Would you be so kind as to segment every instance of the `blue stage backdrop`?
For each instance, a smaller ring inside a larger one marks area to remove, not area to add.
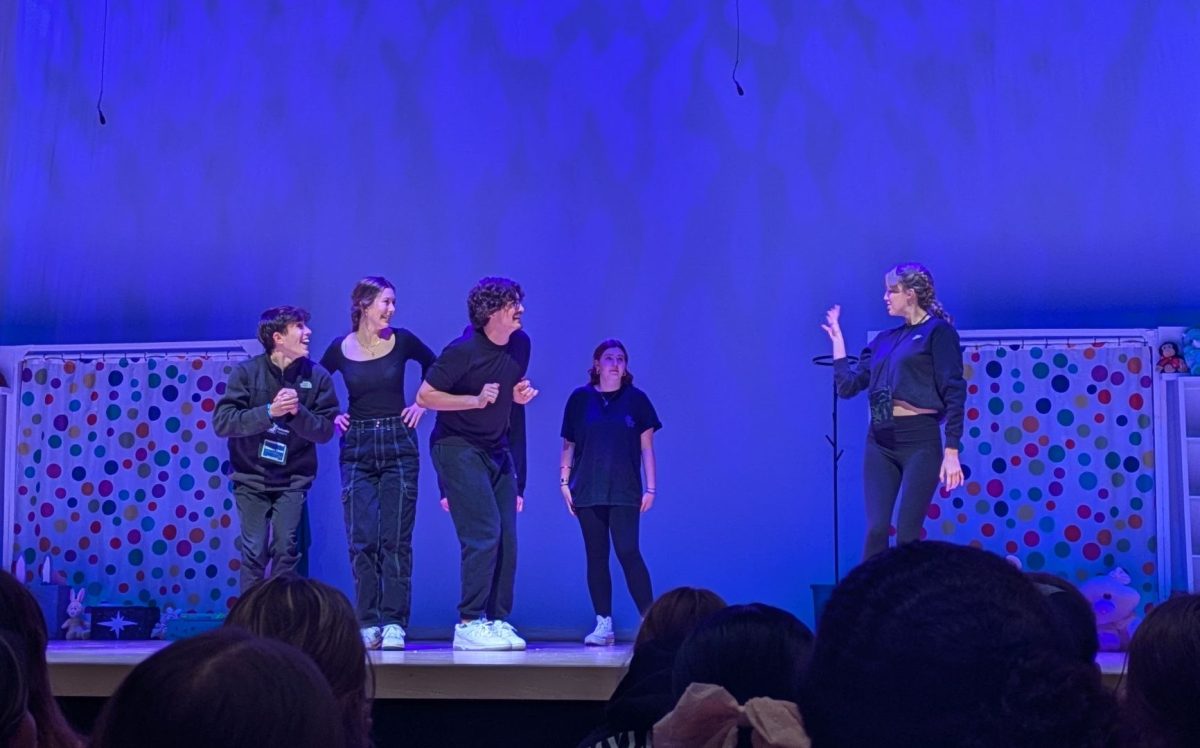
[[[525,284],[538,399],[529,409],[530,472],[513,620],[524,630],[575,636],[591,621],[578,527],[562,506],[556,483],[561,409],[599,340],[619,336],[662,418],[659,499],[642,524],[644,549],[657,591],[681,584],[709,585],[733,601],[763,600],[809,615],[808,584],[833,578],[831,489],[827,444],[829,371],[809,364],[829,344],[817,326],[827,306],[840,301],[851,341],[884,324],[881,275],[895,261],[918,258],[934,269],[944,301],[964,328],[1127,327],[1200,323],[1193,258],[1200,235],[1200,97],[1194,96],[1200,23],[1192,3],[741,1],[741,98],[730,79],[737,32],[734,1],[400,2],[206,3],[113,1],[105,2],[0,2],[0,305],[0,343],[52,343],[245,338],[263,307],[290,302],[311,308],[318,350],[348,328],[348,291],[363,274],[388,275],[400,288],[397,321],[438,349],[463,329],[465,291],[483,274],[508,274]],[[426,459],[415,538],[415,626],[448,634],[458,593],[458,548]],[[349,586],[333,447],[326,447],[313,497],[315,573]],[[865,407],[859,400],[843,409],[843,569],[856,560],[862,532],[859,476]],[[638,618],[618,581],[616,623],[627,632]],[[105,43],[103,126],[95,110]]]

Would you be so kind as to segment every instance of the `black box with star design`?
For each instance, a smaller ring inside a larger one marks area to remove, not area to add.
[[[115,605],[96,605],[89,608],[91,615],[91,640],[129,640],[150,639],[154,626],[158,623],[160,616],[160,609],[156,607]]]

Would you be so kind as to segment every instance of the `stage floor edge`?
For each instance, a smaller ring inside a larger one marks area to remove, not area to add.
[[[375,677],[375,699],[602,701],[606,701],[626,671],[632,644],[621,643],[608,647],[586,647],[582,644],[562,642],[529,642],[526,651],[500,652],[457,652],[445,641],[411,641],[404,651],[374,651],[370,653]],[[96,642],[90,641],[52,641],[47,653],[52,691],[59,697],[109,697],[134,666],[168,644],[161,641]]]
[[[456,652],[445,642],[415,641],[404,651],[370,652],[375,678],[375,699],[571,701],[606,701],[626,671],[632,645],[623,642],[610,647],[586,647],[581,644],[558,642],[531,642],[524,652]],[[134,666],[167,644],[159,641],[113,642],[54,642],[50,644],[47,655],[52,689],[56,696],[107,698]],[[1100,653],[1097,659],[1106,686],[1116,688],[1125,669],[1125,653]]]

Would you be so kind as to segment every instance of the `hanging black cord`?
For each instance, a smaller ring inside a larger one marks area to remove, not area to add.
[[[104,19],[102,41],[102,51],[99,93],[96,105],[100,124],[105,126],[106,118],[101,107],[104,88],[105,65],[106,57],[107,25],[108,7],[108,0],[104,1]]]
[[[736,27],[735,60],[731,76],[739,96],[744,96],[744,89],[737,79],[736,74],[740,59],[740,0],[735,0]]]

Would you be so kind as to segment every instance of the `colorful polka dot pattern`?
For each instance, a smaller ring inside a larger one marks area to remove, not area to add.
[[[211,417],[235,360],[198,357],[153,357],[112,360],[30,360],[23,362],[20,384],[14,555],[24,557],[31,570],[49,555],[55,568],[66,572],[70,585],[86,587],[88,601],[169,606],[185,611],[224,612],[238,590],[239,555],[234,544],[237,531],[225,441],[213,434]]]
[[[925,528],[927,537],[971,544],[1020,559],[1025,569],[1063,573],[1077,583],[1121,565],[1130,575],[1145,604],[1158,598],[1150,349],[1096,345],[1076,347],[992,347],[967,350],[964,356],[968,390],[962,458],[966,485],[947,496],[943,491],[931,506]]]

